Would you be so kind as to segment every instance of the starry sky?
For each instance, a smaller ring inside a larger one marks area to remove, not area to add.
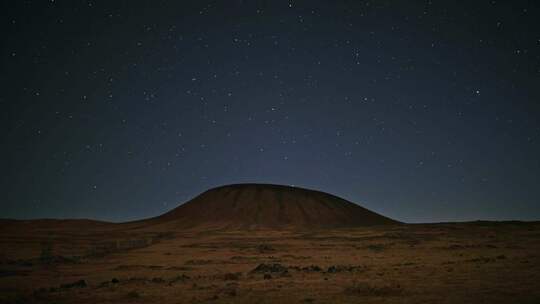
[[[124,221],[159,215],[207,189],[224,184],[248,182],[276,183],[317,189],[349,199],[375,211],[405,222],[488,220],[540,220],[540,5],[535,1],[255,1],[129,1],[3,1],[0,10],[2,27],[0,108],[1,132],[0,218],[89,218],[113,221]]]

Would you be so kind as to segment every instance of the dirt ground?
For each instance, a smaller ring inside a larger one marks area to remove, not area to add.
[[[127,226],[74,221],[62,223],[3,223],[0,227],[0,303],[332,303],[540,303],[540,223],[506,222],[502,223],[482,222],[454,224],[433,224],[386,226],[366,228],[311,231],[258,230],[254,231],[180,231],[153,230],[149,227]]]

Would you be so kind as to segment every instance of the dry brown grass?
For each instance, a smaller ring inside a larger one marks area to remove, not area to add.
[[[540,223],[470,223],[465,224],[409,225],[346,229],[301,231],[289,230],[220,230],[216,231],[143,229],[112,229],[107,226],[70,227],[65,225],[58,228],[6,229],[0,231],[0,303],[245,303],[540,303]],[[98,255],[84,255],[94,244],[110,242],[130,244],[131,240],[147,239],[153,236],[157,240],[145,245],[111,250]],[[41,245],[51,234],[62,237],[52,238],[52,245]]]

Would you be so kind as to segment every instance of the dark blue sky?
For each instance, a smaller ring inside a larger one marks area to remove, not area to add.
[[[0,9],[2,27],[0,111],[1,125],[1,218],[79,217],[118,221],[159,215],[211,187],[229,183],[260,182],[302,186],[335,194],[391,217],[405,222],[498,219],[540,220],[540,5],[533,1],[136,1],[54,1],[5,1]]]

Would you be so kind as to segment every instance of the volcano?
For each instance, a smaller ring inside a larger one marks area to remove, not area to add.
[[[266,184],[236,184],[218,187],[208,190],[182,205],[158,217],[148,220],[155,224],[165,224],[183,228],[251,229],[278,229],[301,228],[309,229],[368,226],[379,225],[398,224],[399,222],[378,214],[346,200],[330,194],[318,191],[289,186]]]

